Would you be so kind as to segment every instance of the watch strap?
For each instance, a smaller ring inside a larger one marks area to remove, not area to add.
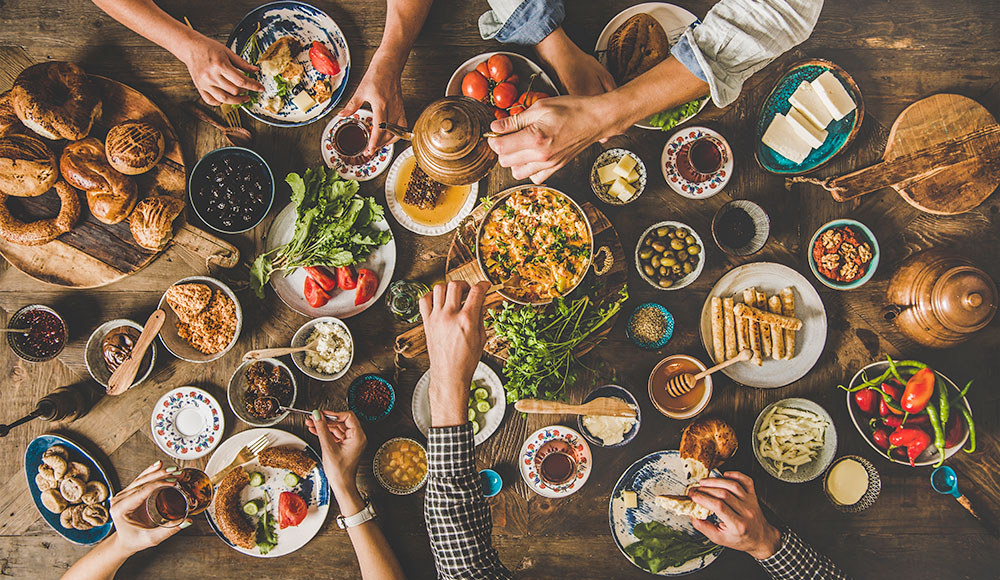
[[[350,516],[341,515],[336,518],[338,525],[341,529],[345,529],[358,526],[376,517],[376,513],[374,507],[369,500],[365,497],[365,507],[359,512]]]

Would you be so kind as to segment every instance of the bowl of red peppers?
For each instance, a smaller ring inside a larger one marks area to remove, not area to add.
[[[952,381],[923,362],[912,360],[895,361],[889,356],[886,361],[869,364],[858,372],[847,387],[839,386],[846,391],[847,406],[853,423],[866,441],[881,455],[892,462],[912,466],[938,466],[961,449],[968,453],[974,452],[976,447],[975,426],[971,409],[966,397],[973,381],[960,388]]]

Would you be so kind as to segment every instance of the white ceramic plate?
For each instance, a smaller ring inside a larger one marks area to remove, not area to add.
[[[506,395],[502,382],[496,373],[485,363],[479,362],[473,378],[478,387],[484,387],[490,389],[490,400],[492,407],[487,413],[478,433],[474,436],[474,442],[476,446],[480,445],[496,432],[502,422],[505,413]],[[412,399],[412,413],[415,424],[424,436],[428,435],[431,422],[431,414],[429,397],[430,371],[423,374],[414,388]]]
[[[399,183],[403,163],[414,156],[412,147],[407,147],[393,162],[386,179],[385,188],[385,194],[386,204],[391,213],[404,228],[420,235],[431,236],[443,235],[455,229],[474,209],[478,198],[479,182],[473,183],[465,202],[456,215],[447,222],[438,226],[429,226],[416,222],[403,208],[396,196],[399,187],[406,187]]]
[[[655,503],[656,495],[683,495],[690,482],[678,450],[667,450],[652,453],[638,460],[625,471],[616,484],[611,494],[609,509],[609,521],[613,538],[620,551],[631,562],[642,569],[623,549],[639,540],[633,534],[636,524],[655,521],[659,522],[676,531],[682,532],[696,538],[704,538],[691,524],[690,518],[669,512]],[[678,567],[667,568],[658,572],[658,576],[680,576],[703,569],[716,560],[723,548],[719,546],[718,550],[701,557],[695,558]],[[625,507],[621,491],[635,491],[638,496],[638,507],[630,509]],[[720,475],[716,470],[711,475]]]
[[[275,524],[277,544],[267,555],[260,554],[257,548],[249,550],[233,545],[222,535],[214,518],[214,502],[205,513],[210,526],[225,543],[237,551],[255,557],[272,558],[292,553],[308,543],[321,529],[327,517],[330,503],[330,494],[327,479],[322,469],[320,457],[300,438],[290,433],[272,428],[260,428],[243,431],[228,438],[210,458],[204,470],[210,476],[225,468],[244,446],[267,433],[271,438],[271,447],[288,446],[306,450],[317,462],[317,467],[292,490],[282,481],[288,470],[260,466],[256,459],[242,466],[248,473],[256,471],[264,474],[264,484],[259,487],[246,486],[241,495],[241,505],[249,500],[266,496],[268,513],[277,519],[278,499],[282,491],[295,491],[307,501],[308,509],[306,517],[298,526],[281,529]]]
[[[580,433],[571,428],[556,424],[541,428],[530,435],[525,441],[518,456],[519,471],[523,480],[532,491],[543,497],[550,498],[563,498],[577,492],[586,484],[593,467],[592,455],[589,445]],[[546,443],[559,440],[567,443],[572,450],[577,463],[576,472],[570,480],[555,487],[543,482],[535,465],[535,455]]]
[[[832,419],[826,410],[818,404],[808,399],[800,398],[787,398],[771,404],[764,408],[758,416],[753,427],[751,434],[754,455],[760,465],[771,475],[777,479],[791,483],[802,483],[810,481],[822,475],[835,459],[838,442],[837,433]],[[795,471],[788,467],[783,470],[780,476],[774,461],[763,456],[760,452],[760,443],[756,436],[762,425],[763,418],[772,408],[777,406],[813,412],[826,421],[827,425],[824,431],[824,444],[810,462],[799,466]]]
[[[692,199],[706,199],[721,191],[728,183],[732,176],[734,165],[733,153],[727,140],[719,133],[709,128],[697,126],[690,126],[678,130],[671,135],[664,147],[661,156],[660,165],[661,171],[668,186],[675,192],[684,197]],[[723,160],[721,168],[713,174],[704,182],[692,182],[681,176],[676,167],[676,157],[678,152],[684,144],[708,136],[719,141],[723,147]]]
[[[528,58],[516,53],[502,51],[481,54],[470,58],[457,68],[446,85],[445,96],[462,95],[462,82],[466,74],[474,70],[479,63],[487,61],[492,55],[499,54],[505,55],[511,59],[513,66],[514,73],[520,77],[517,86],[519,93],[527,89],[529,79],[532,74],[539,74],[532,86],[532,90],[546,92],[552,95],[560,95],[554,83],[544,70]]]
[[[162,451],[172,457],[183,460],[200,458],[212,451],[222,439],[225,427],[223,408],[213,396],[204,390],[189,386],[183,386],[174,389],[162,396],[153,407],[150,422],[153,440]]]
[[[303,294],[306,272],[300,268],[283,276],[281,272],[275,273],[270,280],[270,284],[282,301],[293,310],[310,317],[331,316],[343,319],[359,314],[378,301],[391,282],[396,260],[396,250],[395,239],[391,238],[389,242],[375,250],[364,263],[356,265],[354,269],[365,268],[372,270],[379,278],[379,285],[373,298],[362,305],[354,305],[355,291],[336,290],[327,305],[315,309],[309,305]],[[266,237],[265,251],[269,252],[275,248],[288,242],[294,233],[296,218],[296,207],[291,201],[278,215],[272,223]],[[374,224],[377,229],[389,230],[388,223],[383,220]]]
[[[372,180],[383,172],[390,166],[394,150],[394,144],[390,143],[382,147],[373,158],[363,164],[355,165],[350,165],[344,162],[334,148],[332,139],[335,131],[338,127],[352,119],[366,123],[371,127],[373,116],[372,112],[366,109],[360,109],[348,117],[336,116],[330,120],[323,132],[321,140],[321,153],[327,166],[334,169],[342,178],[362,182]]]
[[[683,8],[672,4],[660,2],[648,2],[632,6],[622,11],[609,21],[597,39],[595,51],[598,60],[603,66],[607,67],[606,52],[609,41],[613,33],[627,20],[636,14],[645,13],[653,17],[662,27],[668,38],[671,47],[675,44],[686,29],[699,20],[695,15]],[[648,119],[635,124],[636,127],[658,130],[661,128],[649,124]],[[703,99],[698,112],[707,105],[709,99]],[[682,123],[694,117],[697,113],[681,121]]]
[[[763,366],[758,367],[751,362],[738,363],[720,371],[735,381],[746,386],[762,388],[778,388],[793,383],[807,374],[819,358],[825,345],[827,334],[827,320],[824,305],[819,295],[806,278],[791,268],[777,263],[759,262],[744,265],[731,270],[718,281],[706,299],[701,315],[700,329],[703,345],[708,353],[713,353],[710,297],[717,296],[721,297],[734,296],[737,302],[742,302],[742,290],[752,286],[770,296],[778,294],[785,287],[792,287],[795,297],[795,317],[803,321],[802,330],[796,333],[796,347],[794,357],[790,360],[764,359]]]

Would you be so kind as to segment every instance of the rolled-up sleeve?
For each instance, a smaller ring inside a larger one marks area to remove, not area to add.
[[[719,107],[727,106],[737,99],[746,79],[788,50],[806,40],[812,32],[823,6],[823,0],[722,0],[709,11],[702,23],[687,30],[672,50],[673,55],[694,74],[708,83],[714,103]]]
[[[562,24],[565,14],[563,0],[489,0],[491,10],[483,14],[478,21],[481,35],[484,40],[494,39],[502,43],[526,45],[532,46],[537,44]]]

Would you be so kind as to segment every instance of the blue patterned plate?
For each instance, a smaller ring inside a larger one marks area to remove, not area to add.
[[[636,566],[642,568],[624,551],[624,547],[639,541],[632,533],[638,523],[655,521],[700,540],[705,537],[691,525],[689,518],[669,512],[655,503],[656,495],[682,495],[691,482],[687,477],[678,450],[666,450],[652,453],[636,461],[624,472],[612,491],[609,508],[609,521],[614,541],[624,556]],[[680,576],[703,569],[716,560],[724,548],[720,546],[716,551],[688,561],[682,566],[667,568],[656,574],[662,576]],[[626,508],[621,491],[635,491],[638,496],[638,508]],[[710,475],[721,476],[715,469]]]
[[[861,127],[864,115],[864,106],[860,89],[850,74],[834,63],[821,59],[808,59],[795,64],[783,75],[763,104],[756,129],[756,140],[755,157],[762,168],[773,173],[790,175],[803,174],[816,170],[838,154],[852,142]],[[796,164],[782,156],[763,144],[761,140],[771,121],[777,113],[787,114],[791,107],[788,99],[799,86],[802,81],[811,81],[827,70],[831,71],[848,91],[857,105],[856,109],[839,121],[832,121],[826,128],[828,135],[823,144],[818,148],[813,150],[801,164]]]
[[[51,528],[72,543],[79,545],[94,545],[109,535],[114,524],[110,519],[106,524],[86,530],[68,529],[61,526],[59,514],[50,512],[42,505],[40,498],[41,492],[34,479],[42,462],[42,454],[55,444],[67,449],[69,460],[86,464],[90,469],[90,480],[105,483],[111,495],[115,491],[105,471],[98,461],[80,445],[62,436],[55,434],[44,434],[33,439],[25,449],[24,470],[32,499],[41,516]],[[108,500],[101,504],[108,509]]]
[[[151,416],[151,430],[154,441],[164,453],[172,457],[183,460],[195,459],[204,456],[217,446],[223,436],[225,424],[222,408],[216,399],[203,390],[189,386],[184,386],[172,390],[164,395],[154,406]]]
[[[281,0],[259,6],[244,17],[230,35],[226,43],[230,49],[239,54],[251,36],[257,33],[257,42],[262,53],[273,42],[284,36],[291,36],[297,39],[304,49],[293,59],[305,68],[303,83],[308,86],[321,79],[329,80],[333,90],[331,98],[324,103],[319,103],[304,113],[288,100],[277,114],[267,111],[258,103],[246,108],[247,113],[261,122],[276,126],[299,126],[308,124],[326,115],[336,106],[345,91],[350,69],[350,55],[346,40],[341,30],[332,18],[321,10],[307,3],[291,0]],[[315,70],[309,61],[308,48],[315,39],[321,42],[334,54],[342,71],[334,77],[328,77]],[[276,91],[276,84],[273,78],[261,78],[259,72],[254,75],[265,87],[265,94],[273,95]]]

